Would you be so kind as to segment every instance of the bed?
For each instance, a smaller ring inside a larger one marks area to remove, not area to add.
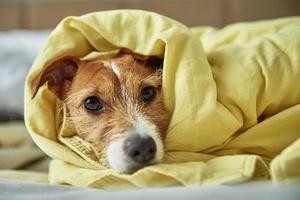
[[[184,199],[194,200],[205,199],[212,199],[216,200],[223,199],[237,200],[239,199],[250,200],[254,199],[275,200],[280,200],[284,199],[289,200],[298,200],[300,195],[300,190],[298,186],[282,187],[275,186],[268,182],[253,182],[232,186],[219,185],[199,187],[182,187],[164,188],[121,191],[110,192],[101,190],[80,188],[64,186],[58,186],[11,180],[0,180],[0,200],[32,200],[39,199],[37,200],[52,199],[63,200],[91,199],[89,200],[98,199],[123,199],[138,200],[142,199],[146,200],[157,199],[171,199],[175,200]]]
[[[50,185],[47,182],[47,174],[49,158],[35,146],[29,137],[22,121],[23,117],[23,91],[25,76],[29,69],[37,53],[42,46],[50,31],[39,31],[37,32],[20,30],[0,33],[0,64],[1,68],[0,75],[0,94],[6,94],[1,96],[0,101],[0,133],[0,199],[6,200],[29,199],[80,199],[84,198],[93,199],[153,199],[181,199],[185,198],[192,199],[273,199],[299,199],[300,193],[300,185],[296,184],[287,186],[281,185],[275,185],[270,181],[258,181],[258,180],[236,185],[212,185],[200,187],[178,187],[129,190],[114,192],[109,192],[101,190],[81,188],[68,186]],[[12,137],[14,142],[6,142],[8,137]]]

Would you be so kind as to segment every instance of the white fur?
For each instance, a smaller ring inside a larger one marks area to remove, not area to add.
[[[142,115],[138,115],[134,124],[134,128],[136,132],[137,133],[142,137],[151,137],[154,141],[156,145],[156,153],[153,163],[161,161],[163,158],[164,153],[162,141],[160,137],[159,138],[159,134],[156,130],[156,129],[155,125],[148,120],[143,116]]]
[[[110,166],[112,168],[117,171],[121,173],[124,173],[129,172],[137,166],[137,165],[138,164],[131,160],[124,150],[124,144],[125,140],[133,134],[140,134],[141,137],[152,137],[155,142],[156,146],[156,153],[155,157],[150,163],[150,164],[154,164],[161,161],[163,158],[164,153],[163,149],[163,145],[158,133],[157,132],[155,126],[151,122],[141,115],[139,115],[136,120],[134,124],[134,126],[131,130],[121,134],[121,135],[125,136],[114,140],[111,143],[108,147],[106,153],[107,159]]]
[[[129,160],[127,155],[124,151],[123,145],[126,138],[124,137],[120,138],[119,138],[114,141],[109,145],[107,150],[106,153],[107,159],[110,166],[111,167],[115,170],[121,173],[123,172],[127,172],[131,162]]]
[[[124,144],[125,140],[133,134],[138,134],[142,137],[152,137],[156,145],[156,154],[154,158],[149,164],[154,164],[161,161],[164,155],[163,144],[158,132],[154,124],[139,112],[138,105],[134,104],[124,85],[121,85],[121,93],[124,99],[127,103],[127,108],[128,116],[132,121],[133,126],[132,129],[128,130],[120,134],[124,137],[120,137],[117,139],[113,140],[107,149],[106,154],[109,165],[115,170],[121,173],[129,172],[133,169],[138,166],[138,163],[134,162],[127,154],[124,150]],[[111,61],[111,68],[118,78],[122,75],[120,69],[117,63]]]
[[[111,62],[112,69],[116,76],[120,79],[121,75],[119,65],[116,63],[115,62]]]

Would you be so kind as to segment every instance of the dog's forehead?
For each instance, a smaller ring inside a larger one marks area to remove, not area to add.
[[[144,63],[135,59],[134,59],[132,55],[122,55],[122,56],[112,59],[109,61],[109,65],[111,69],[112,69],[114,73],[119,79],[121,78],[125,79],[131,76],[126,76],[130,73],[136,75],[134,76],[139,76],[144,77],[148,76],[156,70],[148,66]]]
[[[126,83],[124,87],[130,90],[135,90],[134,88],[138,87],[141,82],[147,77],[154,73],[155,70],[141,62],[137,61],[130,56],[124,56],[105,60],[97,60],[84,63],[79,68],[74,80],[73,88],[73,92],[88,88],[95,90],[102,90],[106,92],[116,89],[116,86]]]
[[[99,79],[107,77],[111,78],[112,74],[110,73],[113,73],[118,79],[122,78],[125,79],[129,77],[128,74],[133,74],[136,76],[146,77],[153,73],[155,69],[148,66],[146,64],[136,60],[130,55],[122,55],[122,56],[111,59],[105,60],[98,60],[85,63],[84,66],[79,69],[79,73],[76,74],[82,78],[95,79],[95,78]]]
[[[92,62],[88,62],[84,64],[81,66],[80,67],[77,73],[75,79],[76,77],[77,82],[79,82],[82,84],[86,83],[90,83],[91,81],[100,80],[104,78],[111,77],[112,75],[111,69],[107,68],[104,64],[103,62],[98,61],[94,61]]]

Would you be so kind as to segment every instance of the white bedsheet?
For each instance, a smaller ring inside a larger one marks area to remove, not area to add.
[[[65,200],[103,200],[107,199],[116,200],[153,200],[164,199],[177,200],[181,199],[190,200],[199,200],[203,199],[216,200],[256,200],[260,199],[269,200],[300,200],[300,185],[286,186],[276,186],[269,182],[253,182],[237,185],[230,186],[220,185],[196,187],[193,188],[183,187],[149,189],[145,189],[126,191],[109,192],[101,190],[61,186],[57,186],[10,180],[2,180],[0,182],[0,200],[44,200],[48,199]]]

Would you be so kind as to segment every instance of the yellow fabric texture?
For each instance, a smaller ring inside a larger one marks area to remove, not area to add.
[[[40,171],[47,171],[48,168],[43,162],[46,156],[32,141],[23,122],[8,122],[6,123],[1,123],[0,126],[0,170],[19,169],[24,169]]]
[[[36,59],[27,77],[25,89],[25,115],[26,125],[33,139],[43,151],[54,159],[50,164],[49,177],[50,183],[59,184],[69,184],[84,187],[95,187],[109,189],[116,189],[134,187],[152,187],[176,185],[184,185],[191,186],[218,183],[232,184],[254,179],[267,179],[271,176],[274,181],[300,180],[300,143],[295,141],[300,137],[300,18],[296,17],[269,21],[233,25],[220,29],[205,27],[191,29],[178,22],[163,16],[150,12],[134,10],[118,10],[92,13],[79,17],[68,17],[61,22],[50,35],[44,47]],[[144,168],[131,175],[119,174],[103,165],[101,159],[96,155],[93,147],[79,138],[72,127],[68,127],[64,120],[65,112],[61,112],[62,103],[48,89],[45,83],[33,100],[30,88],[32,81],[47,65],[58,57],[66,55],[78,56],[89,60],[118,51],[123,46],[137,53],[164,57],[163,78],[164,101],[172,116],[166,139],[166,154],[164,163]]]
[[[9,122],[5,123],[1,123],[0,126],[0,178],[11,179],[26,180],[30,181],[43,182],[47,183],[48,181],[47,175],[46,171],[48,171],[49,160],[46,156],[32,141],[27,131],[23,122]],[[14,170],[18,168],[18,171]]]

